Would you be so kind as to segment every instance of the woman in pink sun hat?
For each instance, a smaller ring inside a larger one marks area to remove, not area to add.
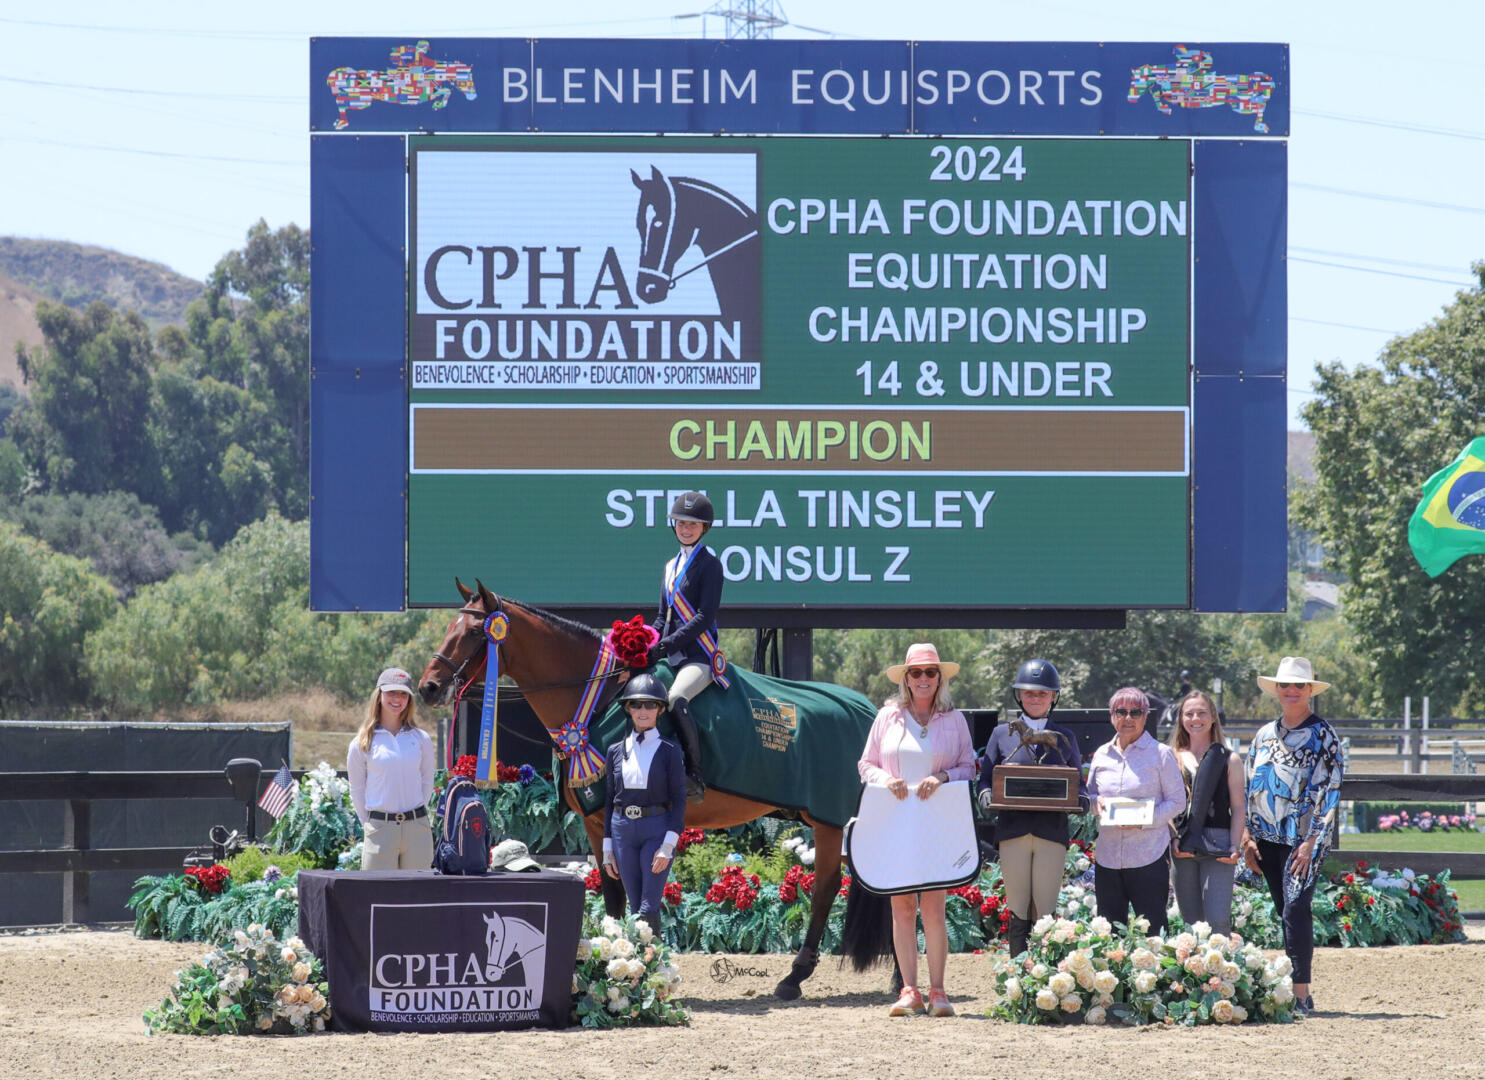
[[[898,799],[930,799],[945,782],[974,779],[975,758],[966,717],[951,703],[947,683],[961,670],[958,663],[941,660],[933,643],[915,643],[909,647],[904,662],[887,667],[886,676],[899,687],[875,717],[857,768],[865,783],[885,786]],[[948,949],[945,909],[947,890],[939,889],[891,896],[894,951],[905,988],[889,1014],[893,1016],[919,1015],[952,1016],[954,1012],[943,987]],[[930,992],[926,1008],[917,984],[918,966],[916,923],[921,912],[929,970]]]

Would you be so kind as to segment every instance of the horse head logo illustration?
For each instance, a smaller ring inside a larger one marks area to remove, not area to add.
[[[1178,45],[1173,49],[1178,62],[1173,66],[1146,65],[1133,69],[1128,99],[1132,104],[1148,91],[1161,113],[1171,115],[1173,106],[1184,108],[1202,108],[1230,106],[1236,113],[1255,116],[1254,130],[1260,133],[1269,131],[1263,115],[1274,88],[1274,78],[1262,72],[1247,74],[1212,74],[1212,54],[1202,50],[1194,50]]]
[[[757,213],[734,195],[704,180],[663,174],[653,164],[648,180],[631,170],[631,178],[640,195],[635,219],[641,242],[638,276],[638,294],[643,303],[656,304],[664,301],[679,279],[705,266],[709,271],[723,317],[736,310],[755,310],[759,289],[756,254],[759,230]],[[700,261],[677,273],[676,264],[694,245],[702,254]]]
[[[497,912],[483,916],[486,927],[485,938],[486,957],[484,973],[488,982],[498,982],[512,969],[530,959],[535,959],[535,971],[523,970],[528,983],[540,978],[542,962],[538,955],[545,947],[545,935],[529,922],[511,917],[502,918]]]
[[[402,105],[416,105],[432,100],[434,110],[442,110],[456,90],[470,100],[477,98],[471,64],[454,61],[436,61],[428,58],[429,42],[421,39],[414,45],[397,46],[390,52],[391,68],[384,70],[361,70],[344,67],[333,70],[325,79],[340,112],[334,128],[341,130],[349,126],[347,111],[365,109],[377,100]]]

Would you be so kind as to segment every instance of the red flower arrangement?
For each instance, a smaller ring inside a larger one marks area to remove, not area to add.
[[[948,895],[960,897],[974,909],[981,909],[984,902],[983,892],[974,884],[948,890]]]
[[[685,828],[680,833],[674,850],[677,856],[684,854],[690,845],[704,842],[705,837],[704,830],[697,828]]]
[[[627,622],[614,620],[609,637],[609,641],[616,655],[623,663],[632,668],[642,668],[647,666],[649,647],[659,641],[659,632],[645,624],[643,615],[637,614]]]
[[[478,760],[476,755],[461,755],[457,760],[449,775],[455,775],[473,779],[476,775]],[[495,771],[497,781],[502,783],[519,781],[519,766],[509,766],[497,761]]]
[[[197,886],[210,895],[219,895],[230,881],[230,870],[222,864],[216,864],[205,868],[190,867],[185,869],[184,875],[196,882]]]
[[[786,903],[793,903],[798,899],[801,892],[807,896],[811,896],[816,874],[812,872],[805,872],[803,866],[796,864],[787,871],[784,880],[779,886],[779,894],[780,900]]]
[[[602,886],[602,873],[600,869],[595,867],[588,872],[585,877],[585,884],[587,891],[595,893],[601,892]]]
[[[662,902],[673,906],[681,904],[683,897],[683,890],[681,885],[677,882],[671,882],[666,883],[662,890]]]
[[[720,876],[709,889],[706,895],[707,902],[720,904],[730,899],[738,911],[747,911],[756,900],[761,881],[758,875],[746,875],[740,866],[730,865],[723,868]]]

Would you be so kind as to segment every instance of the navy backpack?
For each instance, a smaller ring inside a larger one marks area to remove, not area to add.
[[[475,784],[467,777],[453,776],[439,801],[443,820],[441,832],[436,841],[432,868],[440,873],[454,875],[479,875],[488,873],[491,842],[491,821]]]

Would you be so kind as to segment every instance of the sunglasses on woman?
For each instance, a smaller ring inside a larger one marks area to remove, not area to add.
[[[939,669],[935,667],[923,668],[914,667],[907,669],[906,674],[910,679],[929,678],[937,677],[939,673]]]
[[[1279,689],[1300,689],[1307,688],[1310,684],[1307,682],[1280,682],[1276,684]]]
[[[627,703],[627,707],[632,711],[645,710],[643,711],[658,710],[661,708],[661,703],[654,701],[649,701],[635,700]]]
[[[1145,715],[1145,710],[1140,708],[1116,708],[1112,710],[1113,715],[1122,718],[1139,718]]]

